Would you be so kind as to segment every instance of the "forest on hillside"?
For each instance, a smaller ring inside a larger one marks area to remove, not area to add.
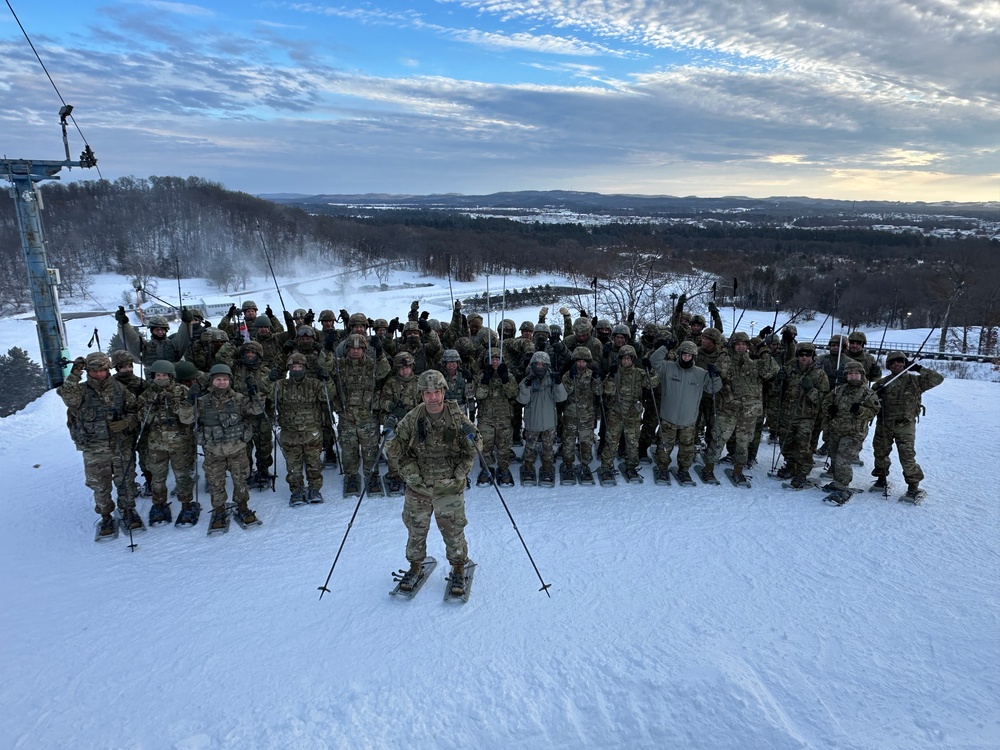
[[[994,352],[1000,315],[1000,257],[996,243],[983,238],[954,239],[853,228],[840,230],[737,225],[549,224],[517,222],[502,218],[473,218],[456,211],[384,210],[367,217],[320,214],[263,200],[197,177],[133,178],[45,184],[43,217],[49,264],[62,272],[62,296],[86,296],[90,274],[112,272],[139,278],[183,276],[207,278],[224,292],[269,274],[269,262],[279,274],[327,266],[376,272],[381,281],[395,268],[462,280],[513,272],[563,274],[585,289],[597,278],[600,314],[620,320],[635,311],[638,320],[663,317],[671,292],[703,293],[703,301],[713,288],[720,305],[789,310],[805,307],[840,317],[849,326],[982,327],[981,353]],[[30,304],[14,204],[0,200],[0,313],[21,310]]]

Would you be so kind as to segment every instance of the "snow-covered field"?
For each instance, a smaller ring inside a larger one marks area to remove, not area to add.
[[[639,486],[504,490],[504,497],[553,596],[546,597],[493,488],[475,488],[467,494],[470,553],[479,564],[469,604],[443,603],[443,565],[413,602],[388,597],[391,571],[405,564],[401,498],[364,500],[323,601],[317,597],[357,501],[340,499],[338,470],[327,468],[326,505],[289,509],[285,490],[252,493],[263,527],[208,538],[204,516],[195,529],[155,528],[138,535],[134,554],[125,538],[94,544],[92,498],[83,484],[82,463],[66,432],[64,409],[54,391],[0,423],[0,465],[8,483],[0,542],[5,574],[0,582],[1,748],[578,748],[1000,748],[1000,390],[998,384],[950,379],[927,394],[916,447],[930,497],[919,508],[866,493],[840,509],[823,505],[820,492],[787,492],[757,468],[755,488]],[[448,287],[360,296],[327,279],[282,290],[287,305],[401,315],[418,295],[435,316],[448,318]],[[72,354],[81,354],[96,324],[105,343],[116,327],[111,316],[68,322]],[[38,358],[33,322],[7,320],[0,328],[0,350],[17,344]],[[91,292],[110,311],[127,282],[108,278]],[[430,553],[445,558],[440,536],[431,530]],[[263,281],[256,302],[278,304]],[[857,470],[855,484],[867,483],[868,468]],[[903,486],[895,459],[890,480]],[[921,341],[927,331],[897,333]]]

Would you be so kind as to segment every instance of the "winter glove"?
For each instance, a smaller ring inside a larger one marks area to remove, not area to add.
[[[78,374],[84,371],[86,367],[86,362],[85,358],[81,356],[74,359],[73,362],[73,366],[71,372],[75,374]]]
[[[581,318],[587,318],[589,319],[590,317],[588,313],[585,309],[581,308],[578,311]]]
[[[712,313],[718,313],[718,308],[715,302],[711,300],[708,304],[708,310]]]
[[[524,378],[524,385],[530,388],[532,386],[533,382],[533,375],[529,374]]]
[[[464,436],[471,442],[475,442],[476,436],[476,428],[471,422],[467,422],[463,421],[461,426],[461,430]],[[460,478],[464,478],[464,476]]]
[[[459,312],[462,308],[462,304],[461,300],[455,300],[454,305],[454,310],[455,312]]]
[[[124,431],[129,427],[129,422],[127,419],[111,421],[108,426],[112,433],[119,433]]]
[[[123,306],[119,306],[115,314],[115,318],[117,322],[124,326],[129,324],[129,319],[127,314],[125,311]]]
[[[707,370],[710,376],[714,377],[719,376],[720,373],[718,367],[714,364],[707,364]]]
[[[782,383],[788,379],[788,374],[786,370],[782,369],[775,374],[774,379],[777,382]]]
[[[923,370],[922,365],[914,363],[909,366],[910,371],[914,372],[919,373]]]
[[[324,336],[324,349],[330,352],[334,351],[337,341],[337,334],[335,330],[327,330]]]
[[[828,415],[832,418],[836,417],[839,411],[839,407],[835,404],[830,404],[827,409]],[[853,406],[852,409],[853,412]]]
[[[238,309],[235,305],[231,305],[227,312],[227,317],[231,318],[237,314],[238,310]]]
[[[619,369],[617,364],[613,364],[610,368],[608,372],[608,377],[615,377]]]
[[[370,318],[367,318],[367,322],[368,328],[374,330],[375,328],[375,323],[374,319]]]
[[[193,314],[187,307],[181,307],[181,320],[185,323],[189,323],[193,321]]]
[[[852,415],[857,415],[861,412],[861,407],[860,403],[855,403],[850,407],[850,411]]]
[[[549,310],[547,306],[543,306],[539,311],[539,315],[538,320],[539,323],[545,323],[547,315]]]
[[[376,358],[381,357],[383,350],[383,345],[381,339],[376,335],[372,335],[369,340],[370,343],[374,350]]]
[[[764,339],[771,334],[774,330],[772,326],[767,326],[762,328],[759,334],[762,339]]]
[[[554,386],[558,385],[560,381],[559,376],[558,374],[553,372],[550,376],[552,384]]]
[[[652,370],[651,360],[647,357],[643,357],[641,361],[643,368],[647,371]]]
[[[267,305],[265,309],[265,314],[269,319],[273,317],[273,311],[270,305]]]
[[[275,382],[280,379],[280,370],[276,367],[270,370],[268,375],[269,381]]]
[[[389,439],[394,438],[396,434],[395,429],[399,420],[394,414],[389,414],[384,421],[383,434]]]
[[[320,367],[321,368],[317,368],[317,378],[321,381],[328,381],[330,378],[329,372],[324,368]]]
[[[487,385],[491,382],[494,372],[491,367],[487,367],[483,372],[481,381],[483,385]]]
[[[177,403],[184,401],[187,397],[187,390],[182,384],[176,383],[172,386],[171,395],[174,402]]]
[[[420,314],[419,319],[423,321],[425,321],[429,319],[429,311],[424,310]]]
[[[287,330],[294,334],[296,327],[293,319],[291,315],[288,311],[283,311],[283,315]]]
[[[400,330],[400,322],[398,317],[395,317],[389,322],[388,333],[391,337],[397,330]]]
[[[502,384],[506,384],[509,380],[509,373],[508,368],[505,362],[501,362],[498,366],[496,372],[499,377]]]
[[[800,382],[800,386],[804,393],[807,393],[813,389],[814,385],[810,377],[804,377]]]
[[[633,324],[635,320],[635,312],[634,310],[630,310],[627,316],[626,321],[629,325]]]
[[[307,313],[304,320],[305,325],[312,325],[315,319],[315,314],[311,308],[307,310]]]
[[[344,322],[342,323],[349,324],[350,315],[347,310],[343,308],[339,310],[339,319]]]
[[[427,333],[431,330],[430,325],[426,317],[421,317],[418,321],[418,327],[422,332]]]
[[[285,342],[282,348],[284,353],[289,354],[293,352],[295,347],[295,341],[290,339]]]
[[[559,312],[564,318],[570,315],[570,313],[567,307],[564,306],[559,308]]]

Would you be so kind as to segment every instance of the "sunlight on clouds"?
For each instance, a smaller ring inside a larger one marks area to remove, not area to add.
[[[159,10],[180,15],[196,17],[205,17],[214,16],[215,12],[207,8],[186,3],[172,2],[165,0],[142,0],[139,4]]]
[[[878,164],[886,166],[910,167],[925,166],[940,160],[944,157],[942,154],[898,148],[890,148],[883,152],[882,157],[875,162]]]
[[[806,158],[804,155],[796,154],[775,154],[764,158],[763,161],[775,164],[800,164],[806,162]]]

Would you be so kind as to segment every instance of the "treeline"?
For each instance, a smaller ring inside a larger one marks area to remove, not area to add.
[[[224,291],[268,274],[268,260],[277,273],[294,273],[296,263],[311,270],[327,267],[382,271],[401,268],[462,281],[514,272],[564,274],[586,288],[594,277],[604,281],[625,280],[625,292],[607,295],[615,300],[606,314],[623,317],[641,296],[681,290],[689,293],[715,284],[719,302],[761,309],[806,307],[841,317],[850,327],[879,325],[925,327],[941,324],[951,298],[950,325],[985,327],[984,340],[994,337],[1000,317],[1000,257],[996,243],[982,238],[947,239],[911,233],[897,234],[858,227],[841,229],[758,226],[742,221],[648,225],[615,223],[602,225],[528,223],[501,218],[473,218],[451,210],[380,210],[359,218],[333,206],[294,207],[265,201],[200,178],[152,177],[44,185],[46,237],[50,264],[61,270],[64,295],[85,295],[90,273],[113,272],[144,278],[180,274],[207,278]],[[29,301],[13,202],[0,202],[0,309],[23,308]],[[670,300],[656,308],[658,316]]]

